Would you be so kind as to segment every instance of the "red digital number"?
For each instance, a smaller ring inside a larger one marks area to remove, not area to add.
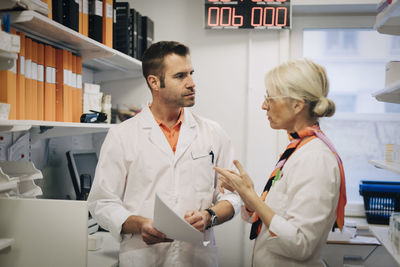
[[[231,25],[232,9],[231,7],[222,7],[220,10],[220,26],[229,26]],[[226,23],[224,23],[224,20],[228,22]],[[224,11],[228,11],[224,13]]]
[[[262,8],[260,7],[254,7],[253,9],[252,7],[251,18],[251,26],[255,27],[262,26]],[[255,12],[257,11],[259,12],[258,19],[259,17],[258,23],[255,23],[255,19],[256,15]]]
[[[241,27],[243,24],[243,16],[241,15],[236,15],[236,8],[228,7],[210,7],[208,10],[208,20],[207,22],[208,26],[213,27],[221,26],[224,27],[230,26]]]
[[[264,10],[264,22],[263,20],[264,25],[262,26],[268,26],[266,27],[273,26],[274,26],[275,16],[275,8],[273,7],[266,7]]]
[[[209,26],[214,27],[214,26],[218,26],[219,22],[219,8],[217,7],[210,7],[208,11],[208,22],[207,22]],[[214,12],[215,14],[215,22],[213,23],[212,24],[211,20],[213,16],[213,11],[216,11]]]
[[[287,25],[287,8],[285,7],[264,7],[266,8],[258,7],[254,7],[252,8],[251,17],[251,26],[256,27],[266,26],[264,27],[278,26],[283,27]],[[279,15],[283,15],[284,18],[283,23],[279,23]]]
[[[275,25],[278,26],[282,26],[280,27],[286,26],[287,22],[287,8],[285,7],[278,7],[276,10],[277,15],[276,16],[276,20]],[[280,14],[283,14],[284,19],[283,23],[279,24],[278,19],[278,18]]]
[[[236,10],[237,9],[233,8],[232,24],[234,26],[241,27],[243,24],[243,16],[241,15],[237,15],[235,14]],[[237,18],[239,21],[239,23],[236,23]]]

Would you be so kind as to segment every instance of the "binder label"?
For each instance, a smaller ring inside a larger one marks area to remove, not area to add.
[[[51,68],[52,72],[51,75],[52,73],[51,78],[51,83],[56,84],[56,68],[52,68],[54,67]]]
[[[43,82],[44,80],[44,66],[42,65],[38,65],[37,68],[37,79],[39,82]]]
[[[89,14],[89,7],[88,0],[83,0],[83,13],[87,15]]]
[[[31,71],[31,79],[36,80],[37,80],[37,71],[38,73],[37,67],[37,63],[33,62],[32,61],[31,68],[32,68]]]
[[[70,85],[74,88],[78,87],[77,86],[77,75],[74,73],[72,73],[72,85]]]
[[[32,75],[31,69],[32,65],[32,61],[29,59],[25,61],[25,67],[26,73],[25,71],[25,76],[27,79],[31,79]]]
[[[82,89],[82,75],[78,74],[77,75],[77,84],[76,88],[81,89]]]
[[[107,3],[106,4],[106,16],[107,18],[111,18],[112,20],[113,16],[113,9],[112,5],[111,5]]]
[[[69,85],[68,76],[68,71],[69,70],[65,69],[63,71],[63,84],[65,85]]]
[[[95,10],[93,10],[94,12],[93,11],[94,15],[96,15],[102,17],[103,10],[103,6],[102,2],[96,0],[95,3]]]
[[[17,74],[17,65],[14,59],[14,63],[13,66],[10,70],[12,73]]]
[[[68,70],[68,86],[72,86],[71,87],[73,86],[72,71],[70,70]]]
[[[51,82],[52,84],[52,68],[50,67],[46,67],[46,83],[50,84]]]
[[[20,56],[19,61],[20,59],[20,70],[19,70],[21,75],[25,75],[25,58],[24,56]]]

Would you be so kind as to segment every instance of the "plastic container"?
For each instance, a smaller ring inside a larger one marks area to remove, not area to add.
[[[363,195],[364,203],[364,207],[366,215],[367,222],[371,224],[378,224],[389,225],[389,219],[392,213],[400,211],[400,182],[378,181],[361,181],[361,183],[359,186],[359,192],[362,197]]]

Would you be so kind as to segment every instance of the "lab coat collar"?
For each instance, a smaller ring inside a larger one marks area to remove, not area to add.
[[[147,105],[139,114],[142,120],[142,129],[149,129],[149,137],[150,141],[154,144],[161,150],[169,156],[173,157],[175,162],[180,158],[187,149],[197,135],[196,127],[197,125],[196,121],[193,116],[193,115],[189,109],[185,108],[183,120],[181,127],[176,150],[175,155],[173,152],[164,134],[157,123],[149,107]]]

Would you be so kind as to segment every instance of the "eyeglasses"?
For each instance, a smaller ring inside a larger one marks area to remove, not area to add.
[[[264,97],[265,101],[264,99],[265,104],[270,105],[271,101],[271,100],[278,99],[287,98],[291,98],[293,97],[285,96],[270,96],[264,95]]]

